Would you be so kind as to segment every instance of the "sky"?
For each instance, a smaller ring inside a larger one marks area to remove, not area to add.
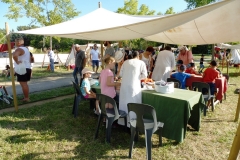
[[[123,7],[124,5],[124,0],[72,0],[72,2],[75,6],[76,9],[81,12],[78,17],[80,17],[93,11],[97,9],[98,7],[98,2],[101,2],[102,8],[115,12],[119,8]],[[158,12],[165,13],[168,8],[173,7],[175,13],[176,12],[180,12],[184,11],[187,7],[187,3],[183,0],[138,0],[138,4],[140,8],[140,5],[144,4],[148,6],[150,10],[155,10],[156,12],[155,11],[156,15]],[[26,18],[22,18],[17,21],[10,19],[12,20],[10,20],[3,16],[8,12],[8,6],[10,5],[0,2],[0,13],[1,19],[0,24],[0,28],[3,29],[5,28],[5,22],[7,22],[10,30],[14,29],[15,32],[18,25],[19,26],[26,26],[30,23],[30,19]],[[39,26],[36,24],[35,24],[35,25]]]

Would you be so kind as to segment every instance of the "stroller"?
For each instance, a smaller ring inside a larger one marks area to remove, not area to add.
[[[2,101],[8,104],[10,104],[13,99],[12,97],[6,94],[3,88],[3,86],[0,86],[0,101]]]

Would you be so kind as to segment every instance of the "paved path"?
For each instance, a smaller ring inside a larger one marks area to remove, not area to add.
[[[32,81],[28,82],[29,88],[30,93],[35,92],[47,90],[55,88],[63,87],[64,86],[68,86],[72,85],[72,81],[74,80],[72,74],[65,74],[67,75],[53,77],[49,77],[36,79],[32,79],[30,80]],[[9,79],[7,82],[3,82],[3,85],[5,85],[7,90],[10,95],[12,95],[12,83]],[[22,94],[22,90],[20,84],[16,81],[15,80],[16,90],[17,95],[20,94]],[[99,75],[97,74],[95,74],[91,76],[94,78],[95,78]]]

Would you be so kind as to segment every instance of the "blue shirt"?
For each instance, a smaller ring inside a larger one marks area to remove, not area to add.
[[[191,75],[187,73],[182,72],[179,72],[172,74],[172,78],[175,78],[181,82],[181,87],[182,89],[186,89],[186,85],[185,87],[186,83],[186,79],[191,77]]]
[[[84,88],[86,87],[87,91],[90,91],[91,87],[90,86],[90,81],[87,79],[83,79],[80,89],[82,93],[83,96],[86,96],[88,94],[86,93]]]

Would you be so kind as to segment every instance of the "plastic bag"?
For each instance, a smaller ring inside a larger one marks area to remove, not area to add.
[[[15,64],[15,68],[14,68],[16,73],[20,75],[22,75],[26,74],[26,68],[24,63],[18,63],[20,64]]]

